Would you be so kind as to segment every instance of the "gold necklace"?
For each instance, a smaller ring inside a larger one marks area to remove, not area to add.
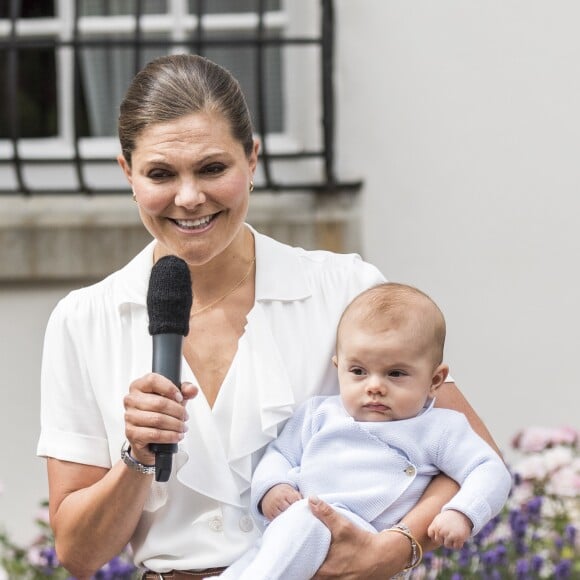
[[[253,268],[256,258],[254,257],[251,261],[249,268],[242,278],[231,288],[223,295],[209,304],[202,307],[190,313],[190,319],[195,316],[203,312],[212,308],[225,299],[238,289],[246,281],[250,274]]]

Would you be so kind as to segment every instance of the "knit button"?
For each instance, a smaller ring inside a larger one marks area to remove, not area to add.
[[[415,466],[409,465],[404,471],[405,474],[409,476],[414,476],[416,472]]]
[[[251,532],[254,526],[252,519],[249,515],[245,515],[241,517],[239,521],[239,525],[240,529],[244,532]]]
[[[220,532],[223,531],[223,521],[222,517],[218,516],[216,516],[211,518],[208,522],[209,527],[212,531],[216,532]]]

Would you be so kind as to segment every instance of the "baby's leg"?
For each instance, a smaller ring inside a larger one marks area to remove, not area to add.
[[[325,560],[330,544],[331,539],[330,530],[312,514],[306,498],[293,504],[269,524],[258,544],[247,552],[223,573],[220,578],[231,580],[310,580]],[[375,528],[355,514],[343,508],[335,507],[337,511],[363,529],[375,533]]]
[[[222,578],[236,578],[240,580],[310,580],[324,560],[328,551],[331,536],[328,528],[312,515],[306,500],[300,500],[292,505],[269,524],[264,533],[258,549],[249,557],[242,556],[244,565],[253,555],[253,561],[241,572],[237,562],[223,574]]]

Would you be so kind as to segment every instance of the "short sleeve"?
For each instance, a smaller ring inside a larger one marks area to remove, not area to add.
[[[73,462],[106,467],[110,467],[111,463],[107,438],[101,414],[94,396],[90,379],[84,361],[82,329],[87,322],[79,313],[83,307],[81,301],[69,295],[57,305],[50,317],[45,334],[41,372],[41,431],[37,449],[38,456],[50,457]]]

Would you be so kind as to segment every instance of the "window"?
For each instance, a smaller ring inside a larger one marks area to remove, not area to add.
[[[228,68],[240,81],[252,112],[255,128],[263,143],[257,186],[267,190],[320,187],[333,180],[329,167],[331,148],[328,115],[322,124],[320,120],[333,109],[326,103],[329,85],[320,81],[332,73],[321,66],[321,53],[333,47],[321,37],[321,27],[331,15],[332,0],[323,0],[322,20],[318,5],[309,0],[100,0],[6,0],[0,4],[0,75],[4,89],[0,96],[0,193],[84,192],[115,193],[126,192],[126,185],[114,159],[118,152],[116,125],[119,103],[133,75],[153,57],[173,52],[200,53]]]

